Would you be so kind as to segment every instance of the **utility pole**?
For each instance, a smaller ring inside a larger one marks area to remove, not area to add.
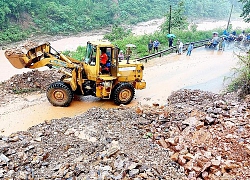
[[[232,5],[230,14],[227,26],[226,30],[228,31],[230,21],[233,7],[233,5]]]
[[[169,21],[169,25],[168,34],[172,33],[171,32],[171,6],[170,4],[170,8]]]

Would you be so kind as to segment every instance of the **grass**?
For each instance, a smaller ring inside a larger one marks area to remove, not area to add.
[[[125,52],[126,48],[126,44],[135,44],[137,48],[133,48],[132,51],[133,51],[131,59],[143,57],[149,55],[148,50],[148,42],[151,40],[155,40],[157,39],[160,43],[159,51],[163,50],[168,48],[168,39],[166,36],[166,34],[160,31],[156,32],[152,34],[137,36],[130,35],[120,40],[116,40],[111,43],[116,45]],[[250,93],[250,55],[249,54],[245,55],[236,55],[239,60],[239,67],[233,69],[233,77],[227,77],[224,79],[232,81],[227,86],[225,92],[232,92],[241,89],[241,96],[243,96]],[[224,29],[219,28],[211,30],[205,31],[197,31],[195,28],[190,31],[176,31],[171,33],[177,35],[173,43],[174,47],[178,38],[185,44],[188,43],[212,38],[212,32],[217,31],[222,36]],[[65,52],[65,54],[80,60],[85,56],[86,47],[78,47],[76,51],[73,52],[69,51]],[[243,31],[240,29],[235,29],[236,33],[239,34]],[[250,32],[250,29],[246,29],[245,32]],[[230,32],[234,31],[231,28]]]
[[[27,88],[29,89],[23,88],[24,89],[20,88],[16,88],[12,89],[13,93],[16,94],[21,94],[33,92],[41,90],[42,89],[36,88]]]
[[[243,98],[246,95],[250,93],[250,54],[246,53],[248,54],[241,55],[241,54],[235,56],[237,56],[239,60],[238,63],[238,67],[232,68],[233,74],[231,77],[226,77],[224,80],[224,81],[229,79],[231,81],[227,87],[226,90],[226,92],[234,92],[239,90],[239,96]]]

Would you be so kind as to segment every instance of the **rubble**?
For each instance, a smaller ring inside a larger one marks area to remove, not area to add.
[[[165,151],[162,147],[152,143],[151,139],[141,138],[146,130],[137,128],[137,122],[141,117],[135,113],[134,108],[104,110],[100,108],[92,108],[87,112],[73,118],[65,118],[52,120],[50,124],[43,123],[36,126],[31,127],[28,131],[15,133],[8,137],[4,137],[0,138],[0,143],[6,144],[7,148],[0,151],[4,156],[5,161],[0,163],[0,172],[2,172],[4,178],[12,178],[17,177],[27,179],[37,179],[41,178],[50,179],[72,179],[76,178],[83,179],[157,179],[185,179],[184,169],[177,164],[172,162],[168,156],[168,151]],[[75,135],[84,132],[90,137],[94,137],[98,141],[90,141],[89,138],[80,138]],[[39,137],[41,138],[39,141],[35,140]],[[13,142],[12,139],[19,139]]]
[[[14,47],[6,49],[5,54],[8,56],[13,55],[26,54],[28,50],[29,50],[39,45],[38,43],[31,41],[26,42],[23,46],[22,44],[22,46]]]
[[[230,94],[222,95],[215,94],[198,90],[180,90],[175,92],[168,98],[170,108],[162,108],[160,112],[152,107],[140,108],[142,112],[146,112],[146,116],[150,117],[154,114],[154,121],[145,127],[154,133],[155,142],[171,152],[171,159],[184,167],[185,173],[189,179],[222,179],[228,177],[236,179],[250,179],[249,162],[249,145],[250,139],[249,135],[250,131],[249,120],[249,102],[239,101],[237,95]],[[158,118],[164,111],[169,111],[169,116],[163,121]],[[165,128],[173,130],[166,132]]]
[[[72,118],[67,118],[47,120],[43,123],[32,127],[26,131],[16,132],[9,136],[0,136],[0,178],[7,179],[122,179],[231,179],[250,179],[250,173],[250,132],[249,118],[250,108],[249,100],[239,100],[237,93],[233,93],[221,95],[203,91],[182,89],[174,92],[166,99],[167,105],[162,106],[158,104],[146,105],[138,105],[130,108],[123,106],[113,109],[92,108],[85,113]],[[18,99],[19,95],[14,95],[13,89],[17,87],[30,89],[37,88],[42,94],[51,80],[61,77],[53,71],[47,71],[41,72],[33,71],[28,74],[17,75],[2,84],[1,89],[4,93],[3,98],[14,96]],[[34,82],[40,83],[38,87]]]
[[[20,98],[21,97],[16,95],[24,95],[28,93],[29,94],[33,92],[37,92],[40,93],[45,92],[49,85],[54,82],[60,80],[62,73],[60,73],[54,70],[48,70],[40,71],[36,69],[36,70],[29,71],[25,73],[21,74],[17,74],[11,77],[10,79],[0,83],[0,96],[1,100],[0,107],[6,105],[6,103],[8,103],[13,102],[16,98]]]

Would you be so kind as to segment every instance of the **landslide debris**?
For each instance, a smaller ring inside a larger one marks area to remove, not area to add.
[[[250,112],[249,95],[244,101],[240,102],[236,94],[232,94],[220,95],[198,90],[180,90],[173,93],[168,99],[168,111],[163,108],[152,114],[152,107],[145,108],[141,107],[137,112],[145,113],[153,119],[157,119],[153,122],[145,127],[151,132],[153,141],[168,150],[171,159],[180,165],[185,168],[185,173],[189,179],[250,179],[250,135],[250,128],[249,121]]]
[[[151,122],[136,113],[134,109],[119,108],[106,110],[98,108],[93,108],[81,115],[71,118],[54,119],[32,127],[27,131],[14,133],[8,137],[0,137],[0,178],[35,179],[133,179],[185,179],[184,169],[169,159],[168,151],[152,142],[151,138],[142,138],[146,131],[137,125],[145,125]]]
[[[92,108],[85,113],[72,118],[53,119],[32,127],[26,131],[16,132],[9,136],[0,136],[0,178],[7,179],[95,179],[195,179],[250,179],[250,127],[249,123],[250,103],[250,96],[246,96],[246,100],[239,100],[238,95],[233,93],[221,95],[199,90],[190,90],[184,89],[172,93],[166,100],[167,105],[161,106],[156,103],[152,105],[140,105],[130,108],[123,106],[113,109]],[[26,89],[38,88],[40,92],[44,92],[46,86],[60,77],[55,71],[40,71],[35,70],[21,75],[16,75],[1,85],[1,91],[5,93],[5,98],[14,94],[16,86]]]
[[[18,98],[20,98],[20,94],[24,96],[33,92],[37,92],[42,93],[40,92],[45,92],[49,85],[54,82],[60,80],[62,74],[57,72],[56,70],[47,70],[41,71],[37,70],[33,70],[22,74],[17,74],[11,77],[10,79],[5,81],[0,84],[0,95],[1,101],[0,106],[6,105],[7,104]]]
[[[0,178],[33,179],[250,179],[250,163],[249,159],[250,153],[250,134],[249,115],[250,106],[248,98],[240,103],[236,94],[219,95],[198,90],[178,90],[168,97],[168,105],[160,106],[156,103],[152,105],[140,105],[130,108],[122,106],[115,109],[92,108],[85,113],[72,118],[53,119],[32,127],[25,131],[14,133],[8,137],[2,136],[0,140]]]
[[[16,47],[8,48],[5,52],[6,55],[8,56],[13,55],[26,54],[28,50],[32,49],[33,48],[38,46],[39,44],[35,42],[29,41],[24,44],[24,45]]]

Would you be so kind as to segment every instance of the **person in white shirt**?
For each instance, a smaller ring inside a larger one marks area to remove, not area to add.
[[[179,44],[178,53],[180,56],[183,52],[183,43],[180,41]]]

